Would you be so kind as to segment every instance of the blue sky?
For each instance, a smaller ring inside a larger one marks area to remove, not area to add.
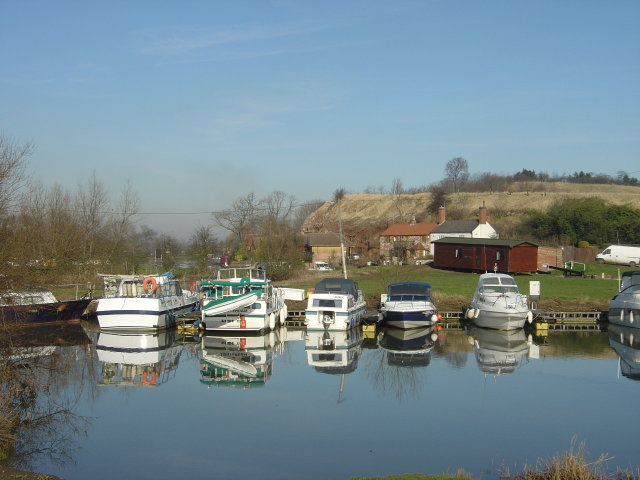
[[[471,172],[515,173],[523,168],[555,174],[589,171],[614,175],[619,171],[639,172],[640,130],[640,1],[603,1],[377,1],[56,1],[0,0],[0,132],[14,140],[34,142],[35,150],[28,163],[35,176],[47,184],[58,183],[71,188],[95,174],[115,197],[128,180],[139,194],[143,212],[186,212],[222,210],[234,199],[253,191],[259,197],[280,189],[303,201],[330,198],[338,186],[357,193],[369,186],[389,188],[396,177],[408,188],[440,181],[447,161],[460,155],[468,161]],[[208,216],[155,215],[143,219],[151,228],[188,232],[209,221]]]

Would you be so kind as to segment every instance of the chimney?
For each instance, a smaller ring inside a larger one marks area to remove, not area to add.
[[[489,215],[487,208],[486,209],[485,201],[483,201],[483,203],[481,207],[479,207],[479,224],[487,224]]]
[[[410,223],[411,226],[415,226],[416,224],[416,219],[414,214],[412,220]]]
[[[446,210],[444,206],[442,206],[438,208],[437,217],[437,221],[438,225],[443,223],[446,219]]]

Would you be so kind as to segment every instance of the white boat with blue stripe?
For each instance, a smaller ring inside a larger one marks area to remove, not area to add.
[[[99,299],[96,312],[99,324],[101,330],[143,332],[160,330],[175,327],[177,318],[196,310],[198,306],[197,294],[189,290],[183,290],[178,279],[170,271],[159,275],[142,276],[138,275],[125,275],[105,276],[105,286],[108,282],[119,282],[116,291],[108,297]]]
[[[381,303],[380,312],[383,323],[387,326],[404,329],[419,328],[425,328],[433,325],[437,322],[439,318],[437,310],[432,301],[431,294],[431,285],[428,283],[416,282],[399,282],[388,285],[386,293],[381,295]]]

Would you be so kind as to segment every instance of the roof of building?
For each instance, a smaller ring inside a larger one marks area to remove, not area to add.
[[[399,223],[393,224],[383,231],[380,235],[383,236],[422,236],[429,235],[438,224],[434,222],[419,222],[414,223]]]
[[[497,246],[503,246],[511,248],[523,244],[529,244],[537,247],[538,245],[534,243],[526,241],[518,240],[487,238],[450,237],[445,237],[431,242],[435,244],[455,244],[474,245]]]
[[[327,233],[305,233],[305,243],[309,246],[341,246],[340,233],[329,232]],[[346,246],[350,244],[346,238],[344,240],[344,245]]]
[[[479,224],[478,220],[445,220],[444,222],[436,226],[431,233],[436,233],[440,234],[445,233],[470,233],[477,228]]]

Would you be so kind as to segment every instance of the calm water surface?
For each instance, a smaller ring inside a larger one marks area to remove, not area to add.
[[[585,443],[589,459],[605,452],[612,456],[608,467],[637,467],[640,463],[640,416],[638,412],[640,385],[633,365],[640,365],[640,346],[635,338],[629,343],[628,331],[602,332],[550,332],[547,337],[529,337],[522,331],[508,334],[477,329],[411,332],[387,331],[367,335],[357,331],[327,335],[287,328],[259,337],[182,336],[173,331],[160,335],[110,335],[98,332],[92,324],[57,336],[52,348],[38,350],[61,367],[50,379],[49,402],[70,412],[47,430],[30,432],[23,466],[69,479],[174,479],[178,478],[263,479],[335,479],[414,472],[454,474],[459,467],[479,478],[496,478],[504,465],[515,471],[522,465],[568,450],[573,438]]]

